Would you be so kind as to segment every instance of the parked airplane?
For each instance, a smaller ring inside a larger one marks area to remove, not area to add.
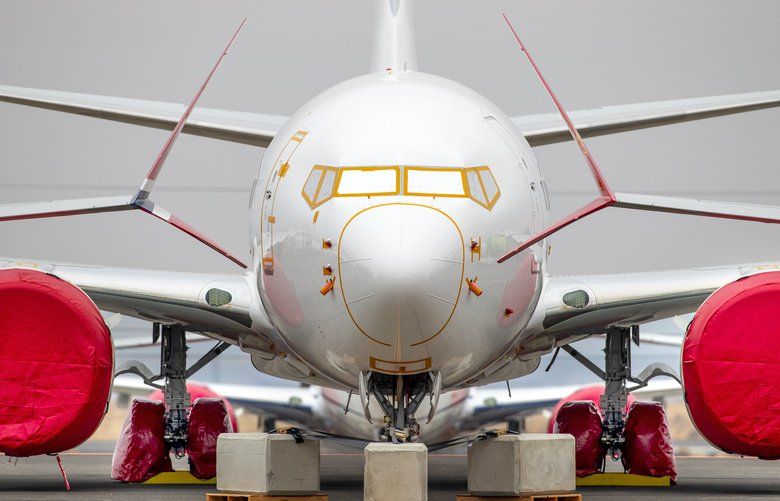
[[[16,371],[0,391],[6,406],[23,401],[27,413],[0,414],[0,450],[13,455],[58,452],[89,436],[104,413],[113,372],[138,374],[148,382],[162,380],[167,402],[165,442],[180,454],[186,449],[189,400],[184,380],[231,344],[248,353],[257,370],[289,380],[353,392],[367,421],[381,428],[383,440],[415,440],[470,388],[534,373],[542,356],[560,347],[585,364],[592,364],[569,345],[589,336],[606,333],[606,368],[598,374],[605,379],[603,442],[615,456],[623,445],[628,380],[645,386],[651,376],[674,372],[660,365],[633,377],[627,361],[640,324],[696,310],[682,349],[684,389],[691,416],[704,437],[727,451],[764,457],[780,457],[780,416],[772,406],[777,319],[773,312],[780,289],[780,263],[756,264],[614,275],[552,276],[545,271],[550,235],[601,209],[615,207],[773,223],[780,221],[779,208],[613,192],[582,138],[780,106],[780,90],[619,106],[567,113],[510,24],[511,32],[558,109],[557,113],[509,118],[486,98],[456,82],[418,71],[413,39],[412,8],[410,0],[378,0],[379,19],[372,72],[329,88],[288,118],[194,107],[227,49],[187,107],[175,104],[4,86],[0,87],[0,100],[138,125],[173,130],[137,193],[133,195],[0,206],[0,221],[139,209],[181,229],[246,269],[240,274],[189,273],[5,260],[0,271],[0,301],[10,308],[3,310],[4,370]],[[176,139],[181,132],[266,147],[251,197],[251,262],[247,264],[152,201],[153,186]],[[575,139],[600,192],[596,199],[560,221],[550,224],[547,188],[532,147]],[[162,370],[158,375],[138,363],[113,371],[111,341],[95,307],[155,322],[162,341]],[[203,333],[221,342],[188,371],[185,366],[186,331]],[[42,437],[35,426],[17,426],[22,419],[51,426]],[[79,393],[55,378],[67,363],[68,380]],[[50,398],[73,403],[70,407],[46,406]],[[72,412],[78,412],[80,429],[72,427]],[[31,386],[42,389],[32,400],[27,395]]]

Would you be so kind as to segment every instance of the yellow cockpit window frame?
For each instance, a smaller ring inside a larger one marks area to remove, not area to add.
[[[400,194],[400,181],[401,177],[400,170],[400,166],[359,166],[355,167],[339,167],[333,190],[333,197],[354,197],[391,196]],[[382,170],[392,170],[395,174],[395,191],[378,192],[346,193],[344,194],[337,192],[341,182],[343,173],[347,171],[379,171]]]
[[[490,167],[486,165],[470,167],[443,167],[388,165],[382,166],[360,166],[336,167],[316,164],[312,169],[304,184],[301,193],[304,199],[312,210],[320,206],[333,198],[350,197],[395,196],[397,195],[410,196],[456,198],[468,198],[490,211],[501,196],[501,190],[492,173]],[[339,194],[338,190],[344,171],[367,171],[392,170],[395,174],[395,191],[377,192],[351,193]],[[440,171],[460,173],[464,194],[440,193],[426,193],[410,192],[408,188],[409,183],[408,176],[409,171]],[[333,172],[335,177],[329,193],[321,193],[327,172]],[[319,176],[313,198],[306,193],[306,188],[309,181],[314,174]],[[497,190],[492,198],[488,198],[488,194],[484,184],[488,175]],[[478,182],[476,194],[469,183],[468,176],[470,172],[474,172]],[[400,176],[403,169],[403,182]]]
[[[463,168],[463,177],[465,186],[470,198],[477,203],[490,211],[501,196],[501,191],[489,167],[487,166],[476,166],[476,167]],[[486,203],[483,202],[472,193],[467,178],[469,172],[475,172],[477,177],[482,194]],[[496,188],[496,192],[492,198],[488,198],[488,196],[483,179],[483,175],[490,176]]]
[[[320,165],[314,165],[302,188],[301,194],[311,209],[315,209],[316,208],[333,198],[333,197],[339,176],[339,168],[330,166]],[[334,172],[335,179],[331,188],[331,192],[320,198],[322,187],[328,171]],[[306,191],[306,187],[311,176],[315,175],[317,171],[319,176],[313,198],[310,198]]]

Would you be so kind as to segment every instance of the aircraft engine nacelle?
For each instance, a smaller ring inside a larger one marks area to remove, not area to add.
[[[77,446],[92,435],[104,417],[110,396],[113,372],[113,348],[109,330],[93,301],[79,288],[52,275],[39,271],[23,269],[0,269],[0,452],[13,456],[28,456],[60,452]]]
[[[696,313],[688,328],[682,350],[681,369],[688,412],[698,431],[714,446],[726,452],[769,459],[780,458],[780,272],[768,272],[745,277],[720,288],[705,301]]]

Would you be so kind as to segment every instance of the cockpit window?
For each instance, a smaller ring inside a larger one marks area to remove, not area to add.
[[[466,176],[470,197],[479,204],[488,209],[492,209],[500,195],[500,191],[494,178],[488,166],[481,166],[479,167],[473,167],[465,169]]]
[[[315,165],[304,184],[302,194],[308,205],[313,209],[335,197],[382,196],[396,195],[422,197],[444,197],[469,198],[490,211],[500,196],[500,190],[488,166],[466,167],[383,166],[349,167],[336,167]]]
[[[386,195],[395,195],[399,194],[399,188],[400,168],[396,166],[391,167],[348,167],[340,169],[338,179],[335,196],[363,196]]]
[[[405,176],[404,191],[406,195],[413,196],[436,196],[459,197],[467,197],[463,177],[463,169],[451,168],[431,168],[405,167]]]
[[[331,199],[333,195],[333,188],[338,171],[338,169],[330,166],[315,165],[308,177],[304,185],[302,192],[303,197],[311,208],[313,209]]]

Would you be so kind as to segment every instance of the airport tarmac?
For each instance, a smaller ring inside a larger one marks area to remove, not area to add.
[[[128,485],[110,481],[111,443],[93,443],[86,449],[63,454],[63,460],[72,488],[71,492],[66,492],[54,457],[21,458],[16,465],[0,464],[0,500],[90,500],[163,499],[167,501],[205,499],[205,492],[215,492],[215,486]],[[679,457],[678,462],[679,477],[677,486],[660,488],[581,488],[577,491],[587,500],[616,499],[684,498],[689,499],[750,499],[755,498],[780,499],[780,462],[734,457]],[[359,449],[326,442],[323,446],[321,473],[323,492],[329,495],[331,501],[362,499],[363,452]],[[455,499],[455,494],[466,492],[466,451],[462,448],[433,453],[429,457],[429,497],[431,501]]]

